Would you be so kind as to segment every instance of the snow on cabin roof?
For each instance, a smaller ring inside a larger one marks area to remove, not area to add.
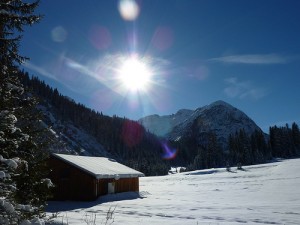
[[[94,176],[98,179],[103,178],[116,178],[114,179],[123,178],[140,177],[144,176],[144,174],[135,170],[124,165],[119,163],[113,159],[102,157],[79,156],[75,155],[58,154],[54,154],[52,155],[80,169],[85,171]]]

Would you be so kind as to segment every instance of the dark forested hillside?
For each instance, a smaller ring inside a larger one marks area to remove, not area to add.
[[[145,131],[143,127],[135,121],[115,116],[111,117],[107,116],[88,108],[81,104],[77,103],[69,98],[61,95],[58,90],[52,88],[44,82],[35,77],[30,78],[29,74],[25,73],[21,75],[22,84],[40,98],[40,105],[46,108],[44,115],[50,112],[55,118],[55,123],[60,122],[62,129],[58,132],[63,132],[65,138],[72,139],[72,134],[68,135],[68,131],[67,124],[71,124],[77,128],[81,129],[94,138],[100,144],[99,147],[104,149],[106,155],[113,157],[125,164],[144,173],[146,175],[160,175],[167,174],[168,170],[168,162],[162,159],[163,150],[159,140],[156,136]],[[54,130],[54,121],[49,119],[45,118],[44,122]],[[98,155],[100,153],[86,149],[86,154]],[[54,152],[60,149],[53,149]],[[80,155],[80,150],[76,152]]]
[[[228,135],[227,146],[219,142],[216,133],[212,130],[203,132],[196,119],[189,129],[189,132],[176,141],[160,139],[153,134],[148,132],[138,122],[115,116],[111,117],[95,111],[75,102],[68,97],[62,96],[59,92],[35,77],[30,78],[28,74],[24,73],[21,78],[23,84],[40,98],[40,105],[44,107],[43,114],[50,114],[56,119],[43,118],[46,125],[52,128],[56,134],[59,133],[65,141],[71,142],[74,154],[88,154],[101,156],[107,156],[115,158],[123,163],[148,175],[158,175],[167,174],[168,170],[170,166],[185,166],[192,170],[226,166],[247,165],[263,163],[275,157],[290,158],[300,156],[300,134],[298,125],[295,122],[290,129],[288,126],[282,127],[271,127],[269,138],[260,129],[250,133],[242,129],[232,134]],[[92,142],[92,139],[96,140],[94,145],[86,145],[78,140],[78,137],[82,136],[82,130],[89,135],[89,138],[83,142]],[[55,151],[62,151],[59,145],[52,150]],[[80,148],[85,146],[85,152]],[[168,157],[163,156],[170,153]]]

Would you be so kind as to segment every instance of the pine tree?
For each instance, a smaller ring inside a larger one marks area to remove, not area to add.
[[[237,143],[236,139],[234,135],[230,134],[228,138],[228,142],[229,156],[229,163],[230,165],[234,165],[237,164],[238,159],[237,158],[238,154],[237,153],[237,148],[236,143]]]
[[[298,125],[294,122],[292,125],[292,137],[294,145],[296,150],[295,154],[297,155],[295,156],[299,156],[300,154],[300,130]]]
[[[194,159],[193,163],[190,165],[188,169],[191,170],[197,170],[201,169],[208,168],[207,162],[206,151],[206,150],[201,147],[198,148],[198,153]]]
[[[222,158],[222,149],[217,140],[217,137],[215,133],[211,132],[210,134],[209,132],[209,137],[207,147],[207,154],[208,168],[216,168],[223,165]]]
[[[26,169],[23,173],[19,174],[16,178],[17,191],[15,197],[18,203],[25,205],[31,205],[33,209],[28,212],[24,213],[24,219],[29,219],[36,216],[40,216],[43,214],[46,201],[51,195],[50,188],[52,185],[51,181],[45,177],[49,174],[49,169],[47,165],[47,160],[49,156],[48,150],[51,143],[48,139],[47,128],[41,123],[42,115],[37,108],[38,100],[31,96],[28,96],[23,98],[22,107],[16,114],[19,119],[18,125],[24,133],[28,135],[28,139],[19,146],[19,157],[20,157],[27,162]]]
[[[242,163],[242,165],[246,165],[253,164],[253,159],[251,155],[251,147],[250,140],[245,131],[243,130],[245,129],[241,129],[239,133],[240,148],[241,152],[241,158],[240,163]]]
[[[19,72],[19,65],[24,62],[27,58],[20,55],[18,50],[21,39],[24,26],[33,24],[39,21],[40,17],[32,14],[38,5],[38,1],[31,3],[25,3],[20,0],[2,0],[0,3],[0,14],[1,18],[0,23],[0,97],[0,190],[0,224],[18,224],[26,218],[26,213],[33,211],[33,205],[26,205],[19,201],[17,197],[19,189],[17,185],[17,181],[20,176],[29,172],[28,162],[24,158],[24,147],[31,137],[21,129],[17,124],[21,121],[17,117],[20,113],[24,105],[24,100],[23,96],[24,90],[17,76]],[[48,181],[38,180],[33,181],[47,184]],[[34,221],[38,224],[38,218]]]
[[[14,195],[16,191],[16,185],[14,179],[17,175],[22,172],[22,167],[27,163],[20,160],[17,156],[17,150],[22,141],[26,140],[26,135],[22,133],[20,129],[16,127],[17,118],[15,117],[13,110],[4,109],[1,106],[0,111],[0,175],[0,190],[1,188],[0,197],[0,224],[17,224],[19,217],[20,219],[21,212],[18,210],[16,210],[17,203],[14,198]],[[1,98],[0,101],[2,102],[4,98]]]
[[[271,159],[271,153],[269,148],[266,143],[264,135],[262,131],[258,131],[256,130],[251,136],[251,150],[253,161],[254,159],[253,163],[262,163],[269,159]]]

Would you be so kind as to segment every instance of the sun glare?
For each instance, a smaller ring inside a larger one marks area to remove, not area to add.
[[[122,85],[124,85],[126,89],[132,91],[132,92],[139,91],[145,91],[150,83],[151,81],[151,74],[150,70],[144,62],[135,57],[130,57],[132,58],[129,58],[124,61],[119,69],[119,78],[121,81]]]

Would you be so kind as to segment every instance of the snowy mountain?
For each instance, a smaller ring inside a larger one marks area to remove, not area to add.
[[[173,130],[173,128],[181,124],[191,116],[194,110],[182,109],[175,114],[163,116],[160,116],[156,114],[145,117],[139,120],[140,125],[141,124],[147,129],[158,136],[163,137],[165,136]]]
[[[256,130],[261,130],[247,115],[240,110],[223,101],[217,101],[209,105],[197,109],[193,111],[191,110],[180,110],[175,114],[167,116],[157,116],[159,115],[148,116],[139,120],[139,123],[143,125],[147,129],[157,135],[168,139],[169,140],[178,141],[183,137],[191,134],[196,129],[200,136],[204,136],[210,132],[214,132],[215,133],[220,144],[226,145],[229,135],[237,132],[243,128],[247,135],[252,133]]]

